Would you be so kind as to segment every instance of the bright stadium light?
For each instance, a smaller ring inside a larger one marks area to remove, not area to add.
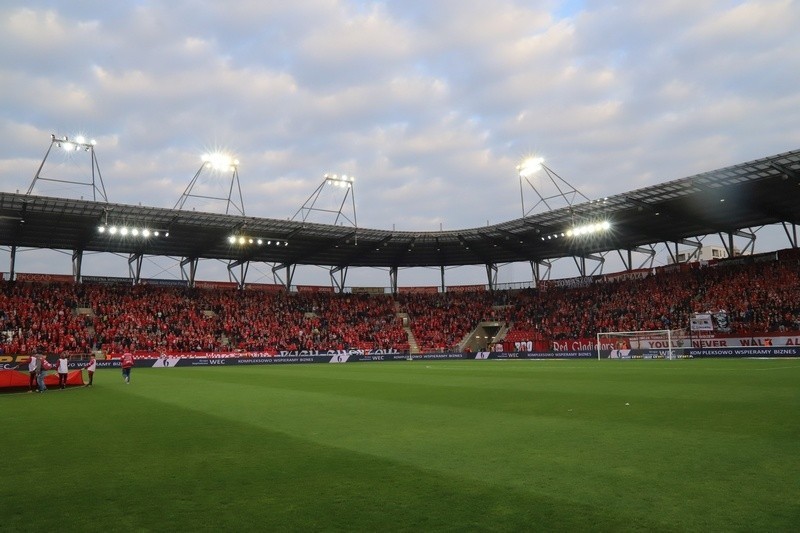
[[[65,151],[69,152],[82,150],[87,152],[93,149],[96,144],[94,139],[87,141],[85,137],[79,134],[74,140],[70,140],[68,136],[58,137],[51,135],[52,142],[56,144],[57,147],[61,148]]]
[[[344,174],[340,176],[336,174],[325,174],[324,177],[327,183],[333,186],[344,188],[348,188],[352,187],[355,177]]]
[[[239,160],[233,158],[229,155],[221,153],[209,153],[203,155],[201,159],[205,167],[220,171],[234,171],[239,165]]]
[[[586,235],[592,235],[605,232],[611,229],[611,225],[609,221],[606,220],[602,221],[574,227],[568,229],[562,236],[573,237],[578,237]]]
[[[107,234],[113,236],[127,237],[130,236],[136,238],[148,239],[152,237],[169,236],[169,232],[165,230],[153,230],[146,226],[144,227],[129,227],[122,225],[110,225],[107,223],[99,224],[97,229],[99,234]]]
[[[540,157],[529,157],[522,161],[516,168],[520,177],[523,178],[529,178],[537,172],[542,169],[542,165],[544,161],[544,159]]]
[[[265,244],[268,246],[288,246],[288,241],[281,241],[276,239],[244,235],[231,235],[227,237],[228,244],[246,246],[254,245],[261,246]]]

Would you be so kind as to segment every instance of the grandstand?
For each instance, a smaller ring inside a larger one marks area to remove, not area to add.
[[[36,349],[82,355],[91,352],[115,354],[134,348],[142,354],[177,353],[251,353],[276,355],[318,351],[412,352],[477,351],[504,347],[516,351],[546,351],[589,342],[597,332],[684,328],[693,313],[724,309],[726,328],[713,338],[728,339],[723,346],[734,345],[732,340],[767,338],[775,345],[796,344],[800,333],[800,254],[796,248],[775,253],[709,263],[696,263],[652,269],[646,275],[620,279],[598,275],[582,287],[551,287],[544,283],[537,289],[489,292],[480,288],[470,292],[375,294],[238,290],[234,288],[198,288],[105,282],[76,283],[43,276],[0,282],[0,330],[4,331],[6,353],[29,353]],[[503,335],[495,339],[475,338],[481,322],[501,324]]]

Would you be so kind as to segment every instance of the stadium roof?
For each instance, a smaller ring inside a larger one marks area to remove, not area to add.
[[[614,250],[631,250],[662,242],[675,242],[716,233],[728,233],[782,222],[794,224],[800,223],[800,150],[788,152],[592,201],[488,226],[449,231],[391,231],[233,215],[228,215],[0,192],[0,245],[21,247],[270,263],[277,265],[313,265],[343,268],[351,266],[398,267],[475,265],[551,260],[562,257],[583,257]],[[98,226],[103,224],[162,230],[161,236],[144,239],[98,232]],[[611,222],[610,230],[567,237],[568,229],[605,220]],[[245,245],[229,242],[232,235],[245,238]]]

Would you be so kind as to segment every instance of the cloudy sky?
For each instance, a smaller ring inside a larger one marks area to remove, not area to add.
[[[0,11],[0,190],[27,191],[53,134],[96,138],[96,156],[110,202],[173,208],[199,168],[203,153],[223,150],[239,160],[239,177],[246,215],[292,219],[331,172],[355,176],[354,196],[359,227],[405,230],[450,230],[503,222],[521,216],[520,184],[515,168],[523,157],[537,153],[556,174],[591,199],[800,148],[800,2],[793,0],[704,0],[396,1],[319,0],[135,1],[5,1]],[[42,170],[42,178],[56,178],[90,170],[88,159],[53,152]],[[194,193],[225,196],[229,174],[202,171]],[[89,188],[38,180],[36,193],[67,197],[89,196]],[[530,280],[529,266],[513,266],[501,272],[500,282]],[[224,213],[225,202],[188,198],[185,207]],[[454,275],[454,282],[485,282],[484,270],[480,267]],[[325,186],[317,208],[339,204],[342,193]],[[17,271],[47,271],[46,267],[18,256]],[[329,214],[313,212],[312,221],[333,222]],[[8,252],[0,255],[0,271],[7,271]],[[439,284],[438,271],[430,276],[431,284]]]

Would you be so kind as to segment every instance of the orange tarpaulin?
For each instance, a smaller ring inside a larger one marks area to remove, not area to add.
[[[0,388],[29,388],[29,373],[15,370],[0,370]],[[67,386],[79,386],[84,384],[82,372],[81,370],[68,371]],[[53,387],[58,387],[58,374],[50,371],[45,377],[44,383],[48,388]]]

